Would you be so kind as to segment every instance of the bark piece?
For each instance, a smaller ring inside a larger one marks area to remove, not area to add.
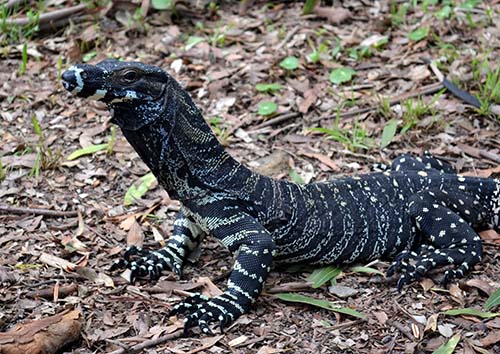
[[[73,310],[64,312],[43,319],[17,325],[8,332],[0,333],[0,354],[48,354],[55,353],[65,345],[76,340],[80,336],[81,326],[81,314],[79,310]]]

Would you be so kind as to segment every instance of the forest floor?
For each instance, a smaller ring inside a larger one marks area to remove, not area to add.
[[[337,286],[310,287],[310,268],[273,268],[262,295],[250,311],[223,333],[205,337],[195,328],[191,337],[179,337],[182,319],[166,315],[173,304],[195,290],[211,294],[223,289],[233,261],[230,253],[210,238],[202,245],[200,257],[187,267],[180,283],[167,271],[156,284],[142,279],[133,285],[108,267],[121,256],[128,240],[145,238],[144,247],[156,249],[168,238],[178,205],[153,181],[144,195],[125,206],[124,196],[132,185],[137,186],[149,171],[110,120],[110,116],[103,104],[76,99],[63,90],[60,80],[61,71],[79,61],[95,63],[108,57],[141,61],[164,67],[187,88],[232,156],[262,173],[299,182],[319,181],[341,175],[367,173],[375,162],[388,163],[401,153],[421,154],[426,150],[452,163],[460,173],[490,177],[500,174],[500,118],[489,112],[487,103],[500,103],[499,65],[500,51],[500,1],[374,1],[354,0],[324,4],[312,14],[302,15],[303,2],[255,2],[242,11],[237,3],[221,2],[216,6],[197,1],[177,5],[177,12],[149,10],[146,17],[138,16],[138,4],[126,1],[69,16],[73,21],[63,28],[15,41],[20,32],[3,30],[0,67],[0,331],[71,309],[80,310],[81,332],[79,339],[63,348],[66,353],[104,353],[170,335],[170,340],[143,350],[149,353],[430,353],[457,335],[456,353],[500,353],[500,317],[482,318],[486,299],[500,284],[500,236],[493,231],[483,232],[484,258],[468,275],[446,288],[439,287],[440,271],[398,293],[394,282],[373,271],[364,273],[346,268],[335,280]],[[294,292],[329,301],[365,314],[362,319],[303,304],[284,302],[274,295],[279,292]],[[452,82],[482,99],[482,109],[477,110],[441,88],[439,80],[423,59],[435,60],[437,66]],[[477,315],[445,316],[447,309],[474,308]],[[96,152],[69,160],[74,151],[99,145]],[[73,5],[64,1],[48,1],[43,12]],[[389,263],[384,259],[369,266],[384,273]],[[39,208],[53,210],[53,216],[42,212]]]

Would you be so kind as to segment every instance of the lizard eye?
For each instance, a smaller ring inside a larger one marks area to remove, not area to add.
[[[122,76],[122,77],[125,81],[130,83],[136,81],[139,77],[138,73],[134,70],[129,70],[125,72],[124,72]]]

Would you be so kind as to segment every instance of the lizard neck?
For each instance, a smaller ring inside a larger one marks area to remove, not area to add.
[[[248,184],[256,183],[265,177],[256,174],[235,160],[226,152],[213,133],[189,95],[178,83],[172,80],[166,89],[160,102],[151,103],[151,107],[139,107],[132,110],[128,109],[124,110],[118,105],[113,107],[115,121],[127,121],[127,115],[148,114],[150,123],[134,130],[122,128],[124,135],[172,198],[184,201],[197,198],[205,195],[209,192],[220,191],[238,194],[239,198],[250,199],[252,188]]]

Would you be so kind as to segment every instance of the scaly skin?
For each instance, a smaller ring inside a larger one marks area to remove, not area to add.
[[[174,271],[180,277],[186,259],[206,234],[212,235],[232,252],[238,252],[225,293],[212,299],[196,295],[174,306],[172,313],[185,314],[185,329],[197,325],[206,333],[210,333],[209,322],[218,322],[222,329],[248,310],[259,295],[273,263],[344,264],[381,258],[395,259],[388,273],[401,272],[398,288],[417,280],[434,268],[450,264],[456,267],[445,272],[444,282],[462,275],[481,260],[482,246],[477,231],[488,228],[499,229],[500,199],[500,180],[456,176],[451,166],[429,155],[418,157],[404,155],[397,159],[387,171],[304,185],[270,178],[253,172],[232,158],[218,142],[189,95],[174,79],[160,68],[140,63],[106,60],[94,66],[84,64],[73,66],[63,74],[63,87],[80,97],[91,97],[105,102],[113,113],[113,120],[171,197],[182,202],[182,208],[174,224],[173,234],[163,249],[149,253],[132,248],[118,264],[131,268],[133,280],[144,275],[156,280],[165,269]],[[141,258],[130,260],[132,254],[142,254]]]

